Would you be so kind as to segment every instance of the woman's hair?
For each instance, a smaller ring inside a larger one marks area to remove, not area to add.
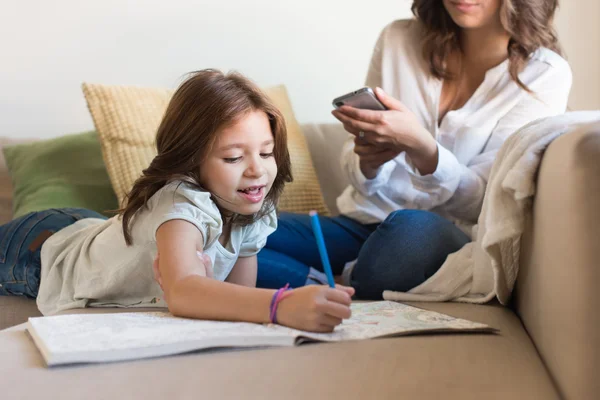
[[[272,186],[266,197],[261,210],[252,216],[233,215],[220,207],[220,211],[229,221],[239,224],[249,224],[274,210],[286,182],[292,181],[290,158],[287,147],[287,133],[283,115],[257,86],[239,73],[224,74],[217,70],[208,69],[190,73],[187,79],[179,86],[169,103],[157,132],[156,139],[157,154],[148,167],[136,181],[124,201],[126,205],[118,211],[122,216],[122,225],[127,245],[133,244],[130,230],[131,220],[139,209],[147,206],[148,200],[160,189],[170,181],[183,181],[198,190],[205,191],[200,182],[200,172],[203,162],[215,144],[219,130],[236,123],[238,119],[253,111],[262,111],[267,115],[274,140],[274,157],[278,170]]]
[[[525,65],[529,56],[540,47],[545,47],[561,54],[556,33],[553,28],[552,24],[555,11],[558,5],[558,0],[502,0],[500,13],[502,26],[510,35],[508,47],[509,72],[513,80],[525,90],[530,91],[517,76]],[[440,0],[413,0],[412,11],[416,18],[420,20],[425,30],[423,38],[423,58],[428,62],[430,71],[433,76],[440,79],[452,78],[453,76],[447,69],[446,61],[449,55],[456,50],[460,49],[459,38],[460,27],[454,22]]]

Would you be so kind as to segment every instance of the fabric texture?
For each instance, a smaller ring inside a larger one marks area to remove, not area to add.
[[[118,363],[101,364],[90,367],[71,367],[66,370],[46,368],[42,357],[23,327],[0,333],[1,365],[4,380],[11,383],[3,388],[3,396],[8,399],[23,397],[25,387],[28,397],[41,398],[60,393],[61,400],[78,400],[85,398],[117,399],[130,396],[147,400],[164,399],[167,392],[174,399],[198,398],[199,393],[206,399],[277,399],[296,400],[337,398],[347,400],[382,399],[456,400],[477,399],[533,399],[556,400],[561,398],[534,346],[517,316],[507,308],[496,305],[478,305],[451,303],[414,304],[415,306],[484,323],[500,330],[500,334],[462,334],[428,335],[345,342],[332,345],[308,345],[297,348],[252,349],[232,352],[204,351],[191,354]],[[72,313],[116,312],[114,309],[68,310]],[[156,376],[160,370],[160,379],[149,379]],[[98,381],[111,383],[98,385]]]
[[[17,139],[5,137],[0,137],[0,148],[2,149],[0,152],[0,224],[4,224],[12,219],[13,193],[12,181],[7,167],[4,155],[3,148],[7,146],[13,146],[19,144],[34,142],[40,139],[33,139],[35,138],[25,139]]]
[[[109,215],[109,210],[115,210],[118,206],[115,194],[111,186],[104,164],[96,132],[92,131],[78,134],[68,135],[52,139],[3,147],[8,170],[11,176],[14,193],[13,200],[13,217],[17,218],[31,212],[53,208],[85,208]]]
[[[173,92],[165,89],[141,88],[129,86],[113,86],[83,83],[83,91],[96,128],[99,134],[107,170],[120,204],[143,169],[148,166],[156,153],[155,138],[156,132]],[[288,144],[294,177],[294,181],[286,185],[279,204],[279,209],[291,212],[305,213],[315,210],[325,215],[329,213],[322,196],[319,184],[305,139],[295,117],[284,86],[276,86],[263,90],[284,115],[288,134]]]
[[[205,241],[203,252],[211,258],[215,279],[223,281],[228,276],[239,256],[249,256],[257,253],[266,241],[266,237],[276,229],[277,220],[274,212],[247,226],[233,226],[226,247],[218,242],[223,225],[219,211],[207,192],[200,192],[181,182],[172,182],[159,190],[150,199],[146,207],[134,215],[131,226],[132,245],[128,246],[125,241],[120,216],[114,216],[108,220],[86,218],[62,229],[46,240],[41,251],[41,281],[37,299],[38,308],[45,316],[62,310],[83,307],[166,307],[161,288],[154,278],[152,264],[157,255],[156,230],[165,222],[175,219],[185,220],[195,225],[201,232]]]
[[[155,135],[164,112],[172,95],[172,91],[164,89],[144,88],[125,86],[117,86],[99,85],[84,83],[82,87],[85,98],[100,139],[104,159],[110,179],[120,205],[137,178],[141,175],[141,171],[149,165],[156,153],[155,146]]]
[[[324,271],[313,230],[310,216],[306,214],[300,214],[281,212],[278,217],[278,229],[268,237],[266,245],[258,255],[257,287],[278,289],[289,283],[292,288],[300,287],[306,284],[310,274],[315,270]],[[344,216],[328,217],[319,215],[319,220],[333,273],[337,276],[341,273],[345,263],[356,258],[361,247],[379,224],[365,225]]]
[[[40,283],[41,259],[40,255],[43,242],[54,233],[84,218],[105,218],[101,214],[85,209],[64,208],[60,209],[52,209],[29,213],[0,226],[0,295],[11,296],[24,296],[30,298],[36,298]]]
[[[476,303],[485,303],[496,297],[504,305],[508,304],[518,274],[521,240],[521,236],[525,228],[525,221],[530,217],[532,208],[532,199],[535,193],[535,179],[543,152],[552,141],[561,135],[593,122],[600,122],[600,111],[579,111],[539,120],[529,124],[507,139],[498,154],[490,175],[482,210],[476,229],[475,240],[449,256],[439,271],[422,284],[412,289],[408,293],[389,291],[384,291],[383,296],[386,300],[409,301],[445,301],[452,300]]]
[[[344,216],[332,217],[321,217],[320,221],[333,273],[340,276],[343,271],[351,270],[343,284],[354,287],[358,299],[381,300],[383,289],[408,290],[422,283],[439,269],[448,255],[456,251],[469,242],[469,237],[453,224],[435,213],[421,210],[400,210],[390,214],[383,223],[365,225]],[[313,268],[323,272],[323,268],[312,229],[310,216],[286,213],[280,213],[277,231],[268,237],[267,244],[258,257],[258,287],[279,288],[288,283],[293,287],[303,286]],[[356,263],[348,263],[358,257]]]
[[[420,24],[413,20],[400,20],[391,23],[382,32],[375,47],[366,80],[366,86],[380,87],[389,95],[399,100],[414,113],[419,122],[437,140],[439,154],[437,170],[431,175],[421,176],[405,153],[384,164],[375,179],[366,179],[360,170],[358,157],[354,152],[354,136],[350,135],[342,151],[342,166],[351,184],[337,200],[339,212],[363,223],[381,222],[393,211],[400,209],[419,209],[433,211],[459,225],[468,235],[481,210],[485,189],[492,165],[503,142],[520,127],[538,118],[560,114],[565,111],[572,80],[570,67],[564,59],[549,49],[541,48],[532,54],[518,78],[535,93],[531,95],[519,87],[508,74],[508,61],[503,62],[487,71],[484,80],[471,97],[460,109],[449,111],[439,123],[438,112],[443,81],[431,77],[422,60],[421,47],[422,32]]]
[[[558,138],[546,150],[538,173],[532,215],[527,221],[521,244],[520,266],[512,303],[555,382],[564,399],[594,399],[600,392],[600,383],[597,372],[600,368],[600,321],[598,287],[600,280],[600,245],[600,122],[580,128]]]

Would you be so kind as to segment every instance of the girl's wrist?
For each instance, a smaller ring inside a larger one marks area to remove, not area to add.
[[[278,324],[277,315],[278,307],[281,301],[290,294],[291,294],[292,288],[290,288],[288,283],[283,287],[279,289],[274,292],[272,297],[269,309],[269,322],[274,324]]]

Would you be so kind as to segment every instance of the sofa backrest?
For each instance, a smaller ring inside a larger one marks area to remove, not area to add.
[[[306,138],[314,167],[316,171],[324,198],[327,205],[333,215],[338,215],[338,210],[335,201],[349,183],[341,168],[340,157],[343,144],[349,136],[341,124],[331,124],[305,124],[301,126],[303,132]]]

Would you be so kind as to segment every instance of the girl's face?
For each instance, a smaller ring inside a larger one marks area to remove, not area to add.
[[[500,8],[503,0],[443,0],[444,6],[450,15],[453,21],[460,27],[464,29],[474,29],[492,26],[501,26],[500,17]]]
[[[274,145],[274,140],[267,115],[262,111],[253,111],[240,118],[233,124],[220,130],[213,150],[207,157],[201,168],[200,179],[203,186],[214,195],[214,199],[221,207],[238,214],[250,215],[260,211],[266,195],[270,190],[277,173],[277,167],[273,153]]]

